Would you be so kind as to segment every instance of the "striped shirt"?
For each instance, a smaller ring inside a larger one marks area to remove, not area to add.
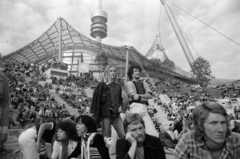
[[[204,142],[205,141],[196,141],[194,137],[194,133],[195,132],[191,131],[185,134],[184,134],[183,138],[179,140],[178,144],[176,145],[174,153],[175,157],[175,159],[212,159],[212,158],[209,151]],[[228,137],[226,139],[225,145],[221,154],[221,158],[218,159],[240,159],[240,134],[234,133],[233,133]]]

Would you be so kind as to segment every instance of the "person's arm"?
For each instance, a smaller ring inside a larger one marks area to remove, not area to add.
[[[57,159],[59,155],[59,153],[60,143],[57,141],[55,141],[53,145],[53,151],[51,155],[51,159]]]
[[[40,126],[39,131],[38,129],[37,146],[38,150],[40,150],[41,146],[41,140],[43,135],[46,130],[52,130],[54,126],[54,124],[52,123],[42,123]]]
[[[130,82],[127,82],[125,86],[127,95],[129,97],[133,96],[137,94],[136,91],[135,87],[132,81],[128,81]]]
[[[143,85],[145,90],[145,94],[141,95],[140,94],[141,98],[147,99],[147,100],[151,98],[152,98],[152,93],[149,86],[146,82],[143,82]]]
[[[190,147],[189,148],[188,144],[185,138],[187,136],[184,136],[181,140],[180,139],[175,147],[174,153],[175,159],[189,159],[190,151],[189,153]]]
[[[146,92],[147,93],[143,94],[140,95],[136,93],[135,86],[133,83],[134,82],[127,82],[126,85],[126,91],[127,95],[133,99],[133,100],[146,101],[151,98],[152,98],[152,93],[147,83],[143,83],[144,88]]]
[[[123,89],[122,92],[122,96],[123,100],[122,105],[122,113],[125,113],[126,112],[129,101],[129,100],[125,91]]]
[[[121,139],[117,141],[116,150],[116,155],[117,153],[116,159],[134,159],[137,145],[137,141],[132,137],[131,133],[128,132],[126,135],[125,140],[123,139]],[[131,145],[128,151],[127,153],[124,149],[126,145],[126,141],[130,142]]]

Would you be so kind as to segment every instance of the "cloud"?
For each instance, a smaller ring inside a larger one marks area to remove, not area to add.
[[[215,77],[240,79],[239,52],[240,46],[233,43],[208,27],[173,5],[174,4],[190,13],[230,38],[239,43],[240,43],[240,33],[238,27],[240,24],[240,0],[203,0],[199,1],[185,0],[167,0],[168,5],[174,14],[184,32],[199,55],[203,57],[209,61],[212,69],[213,74]],[[76,30],[90,38],[91,13],[97,8],[97,0],[83,0],[79,1],[65,0],[49,0],[45,1],[39,0],[2,0],[0,3],[1,8],[0,27],[0,52],[5,55],[23,47],[39,37],[61,16]],[[151,3],[147,0],[126,0],[122,1],[102,0],[102,7],[108,14],[108,37],[102,40],[103,43],[115,46],[132,45],[141,53],[145,55],[151,46],[156,36],[158,30],[160,10],[161,9],[160,32],[163,46],[166,50],[167,56],[178,66],[188,71],[190,67],[175,34],[165,10],[158,0],[152,0]]]

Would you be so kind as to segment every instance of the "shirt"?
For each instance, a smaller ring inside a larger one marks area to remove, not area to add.
[[[51,158],[56,159],[61,159],[62,155],[62,146],[61,142],[55,141],[53,145],[53,151],[51,157]],[[74,151],[74,150],[77,145],[77,142],[75,141],[69,141],[69,143],[67,147],[68,156],[69,155]]]
[[[111,82],[108,86],[110,90],[111,102],[111,107],[110,105],[111,110],[115,113],[116,111],[117,113],[120,106],[122,103],[121,104],[122,100],[120,99],[121,97],[121,91],[122,93],[121,87],[120,85],[114,82]]]
[[[180,139],[177,145],[176,145],[174,153],[175,157],[175,159],[212,159],[210,153],[203,140],[199,141],[195,140],[194,135],[194,131],[189,131],[191,132],[186,133],[181,140]],[[240,157],[240,134],[234,133],[231,134],[231,135],[226,138],[225,144],[223,150],[221,154],[221,158],[219,159],[239,159]]]
[[[142,145],[141,147],[137,147],[136,150],[135,155],[135,159],[144,159],[144,148]]]

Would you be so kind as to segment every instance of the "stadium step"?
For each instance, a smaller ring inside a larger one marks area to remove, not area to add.
[[[15,136],[8,136],[7,142],[5,144],[4,142],[3,149],[5,149],[3,150],[10,151],[20,148],[20,147],[18,143],[18,138]]]
[[[62,106],[64,103],[66,107],[66,109],[71,115],[77,115],[78,114],[76,110],[77,109],[75,109],[71,106],[68,105],[67,102],[64,101],[56,92],[56,90],[52,89],[50,91],[49,89],[50,97],[55,99],[55,102],[56,100],[59,104],[60,105]]]
[[[10,140],[8,139],[6,143],[4,144],[11,144],[18,143],[18,140],[15,136],[15,138]]]
[[[4,144],[4,149],[8,151],[9,150],[13,150],[21,148],[20,147],[18,143],[13,143],[11,144]]]

